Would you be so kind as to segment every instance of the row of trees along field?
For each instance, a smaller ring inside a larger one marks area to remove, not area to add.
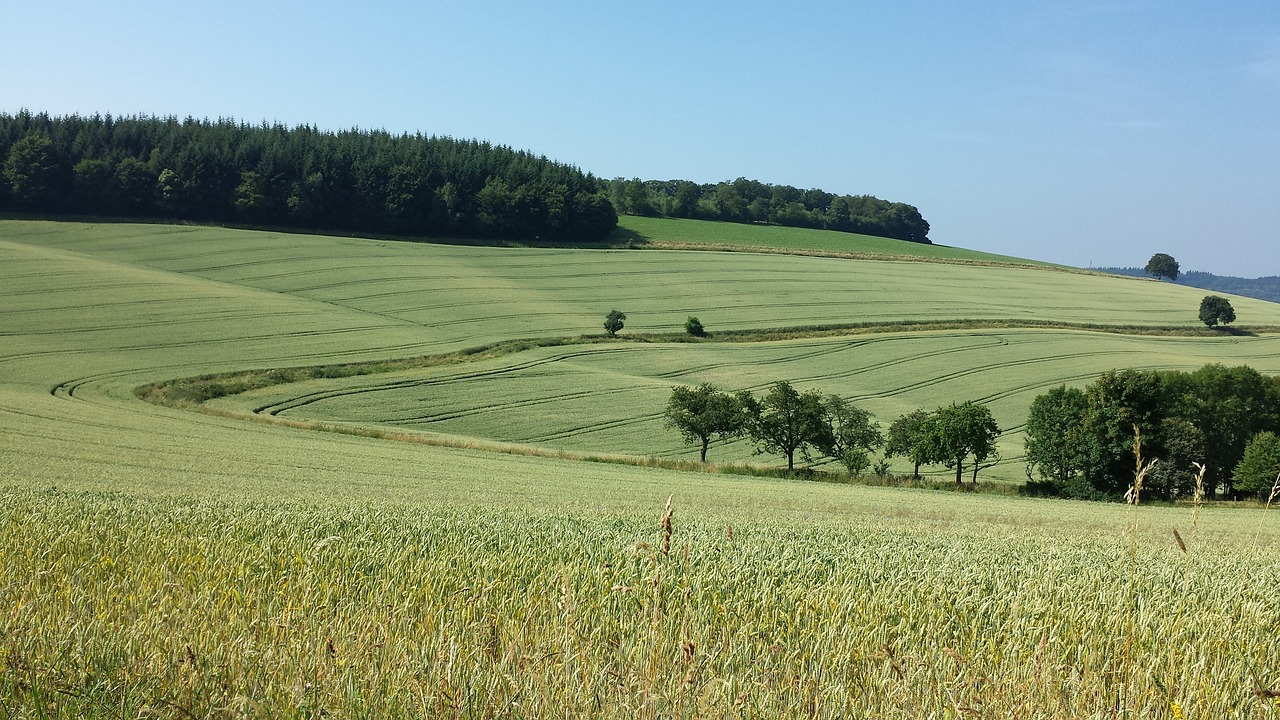
[[[796,453],[810,461],[815,454],[842,463],[851,475],[861,474],[871,466],[870,452],[883,446],[886,457],[903,456],[913,461],[917,478],[921,464],[940,464],[955,471],[956,483],[961,483],[968,459],[974,483],[979,470],[999,460],[994,444],[1001,431],[986,406],[970,402],[941,407],[931,413],[919,410],[904,416],[890,426],[887,439],[870,415],[841,396],[814,390],[801,393],[785,380],[774,383],[761,399],[744,390],[733,395],[705,383],[696,387],[674,386],[664,414],[666,426],[679,432],[687,442],[700,445],[700,461],[705,462],[711,441],[747,437],[756,443],[757,451],[786,457],[788,471],[794,470]],[[887,474],[887,461],[877,464],[877,474]]]
[[[1196,490],[1197,462],[1203,467],[1203,490],[1208,497],[1266,496],[1275,485],[1280,468],[1280,445],[1274,433],[1280,432],[1280,378],[1268,377],[1249,367],[1209,364],[1193,372],[1136,370],[1110,371],[1083,389],[1059,386],[1033,400],[1026,427],[1026,453],[1030,489],[1043,493],[1083,498],[1116,499],[1123,497],[1135,475],[1135,449],[1144,461],[1156,460],[1145,479],[1143,495],[1167,499],[1192,496]],[[1030,479],[1033,469],[1041,480]]]
[[[51,213],[165,218],[403,234],[524,240],[542,238],[592,241],[604,239],[616,226],[617,216],[600,181],[576,168],[511,148],[475,141],[371,131],[322,132],[311,126],[252,125],[221,119],[217,121],[151,117],[53,117],[25,112],[0,115],[0,151],[4,182],[0,182],[0,210]]]
[[[685,180],[651,181],[618,178],[607,182],[609,197],[619,212],[635,215],[702,219],[746,223],[762,223],[867,234],[929,244],[929,224],[914,206],[882,200],[871,196],[836,195],[815,189],[803,190],[790,186],[768,184],[742,178],[729,182],[698,184]]]

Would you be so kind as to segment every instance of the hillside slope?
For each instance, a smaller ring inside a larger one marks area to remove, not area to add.
[[[297,444],[296,431],[256,427],[145,405],[132,396],[133,387],[161,380],[242,369],[326,364],[454,351],[506,338],[599,334],[602,317],[613,306],[629,312],[626,333],[678,331],[689,314],[699,315],[710,331],[908,319],[1045,320],[1196,327],[1197,291],[1172,285],[1027,268],[713,252],[545,250],[461,247],[157,225],[2,222],[0,226],[0,266],[3,399],[0,428],[26,441],[4,448],[6,465],[26,476],[83,482],[85,463],[100,453],[107,457],[103,478],[135,466],[129,455],[144,447],[167,482],[182,484],[200,465],[259,478],[278,472],[291,476]],[[1241,323],[1280,325],[1280,305],[1237,298]],[[312,448],[308,467],[348,473],[354,465]],[[356,464],[372,472],[403,451],[368,445],[378,459]],[[931,407],[961,398],[923,393],[915,401]],[[241,453],[243,433],[252,434],[257,464]],[[1082,334],[1079,349],[1088,351],[1094,340]],[[1045,353],[1063,353],[1061,344],[1046,344]],[[307,445],[334,441],[309,437]]]

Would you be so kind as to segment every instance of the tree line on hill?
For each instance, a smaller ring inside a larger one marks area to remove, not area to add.
[[[604,240],[616,227],[617,215],[598,179],[571,166],[488,142],[360,130],[324,132],[310,126],[253,125],[222,119],[214,121],[172,117],[52,116],[25,112],[0,114],[1,210],[40,213],[176,219],[399,234],[523,240],[546,239],[586,241]]]
[[[1178,284],[1218,292],[1232,294],[1275,302],[1280,302],[1280,276],[1268,276],[1256,278],[1247,278],[1231,276],[1222,276],[1200,271],[1184,271],[1169,279]],[[1147,269],[1132,267],[1102,267],[1095,270],[1119,275],[1142,277],[1153,274]]]
[[[824,229],[886,237],[928,244],[929,224],[914,206],[882,200],[868,195],[837,195],[816,189],[804,190],[785,185],[774,185],[744,178],[712,184],[698,184],[685,180],[664,181],[616,178],[607,182],[609,198],[619,212],[635,215],[701,219],[745,223],[766,223],[785,226]]]
[[[188,220],[409,235],[515,240],[599,241],[611,235],[619,213],[830,229],[928,243],[929,226],[915,207],[867,196],[840,195],[748,180],[703,184],[681,181],[601,180],[572,166],[488,142],[354,129],[335,133],[309,126],[253,125],[226,119],[96,115],[59,117],[22,111],[12,115],[0,113],[0,211]]]
[[[1083,389],[1059,386],[1037,397],[1031,404],[1025,432],[1029,487],[1033,492],[1089,499],[1122,499],[1133,481],[1137,457],[1156,463],[1145,475],[1143,495],[1167,499],[1193,496],[1201,468],[1204,496],[1230,498],[1269,493],[1275,486],[1280,469],[1280,445],[1274,433],[1280,432],[1280,378],[1268,377],[1247,366],[1231,367],[1211,363],[1195,371],[1111,370]],[[1033,470],[1041,479],[1032,481]]]
[[[922,464],[940,464],[954,471],[956,484],[961,484],[967,466],[976,485],[978,471],[1000,460],[994,444],[1001,431],[987,407],[970,401],[941,407],[931,413],[920,409],[893,422],[886,436],[868,413],[841,396],[812,390],[800,393],[787,381],[774,382],[762,399],[746,391],[730,394],[710,384],[673,387],[664,415],[666,426],[679,432],[687,442],[700,446],[700,461],[705,463],[711,442],[746,437],[756,444],[757,452],[785,456],[789,473],[795,469],[796,454],[811,463],[817,456],[841,463],[851,475],[861,474],[872,466],[871,452],[884,446],[884,458],[874,468],[878,475],[888,474],[887,458],[900,455],[914,462],[916,479]]]

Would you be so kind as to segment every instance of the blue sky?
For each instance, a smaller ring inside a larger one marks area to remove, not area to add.
[[[914,203],[931,223],[934,242],[1078,265],[1143,265],[1153,252],[1169,252],[1187,269],[1248,276],[1280,275],[1280,3],[1275,0],[1035,3],[986,0],[871,2],[421,2],[71,2],[10,3],[0,35],[0,110],[195,116],[474,137],[541,153],[599,175],[715,182],[738,177]]]

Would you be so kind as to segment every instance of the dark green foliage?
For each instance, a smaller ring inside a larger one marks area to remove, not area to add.
[[[13,143],[7,154],[3,167],[4,178],[8,181],[11,193],[19,207],[42,210],[54,206],[63,196],[69,185],[64,166],[51,139],[44,133],[31,133]]]
[[[930,415],[922,430],[922,454],[928,462],[937,462],[955,470],[955,484],[961,484],[965,460],[973,455],[972,473],[975,484],[978,471],[984,462],[996,456],[995,442],[1001,432],[987,406],[969,402],[940,408]]]
[[[774,382],[762,402],[748,393],[740,393],[738,397],[748,417],[747,433],[758,444],[759,451],[786,456],[788,472],[794,471],[794,458],[797,451],[807,456],[808,450],[821,448],[829,442],[829,426],[825,423],[822,394],[814,390],[801,394],[785,381]]]
[[[718,438],[723,441],[741,435],[745,430],[747,418],[738,398],[718,390],[711,384],[705,383],[695,388],[679,386],[674,387],[664,414],[664,422],[667,427],[678,431],[687,442],[700,444],[700,461],[705,463],[709,445],[712,439]]]
[[[1168,417],[1161,421],[1156,436],[1160,442],[1160,461],[1154,465],[1148,473],[1144,482],[1143,494],[1162,499],[1174,499],[1190,497],[1194,494],[1197,469],[1194,463],[1204,463],[1208,450],[1204,432],[1193,423],[1182,417]]]
[[[1257,495],[1263,499],[1270,499],[1270,495],[1280,478],[1280,437],[1268,430],[1255,435],[1247,445],[1241,459],[1234,472],[1235,488],[1239,492],[1252,495]]]
[[[851,476],[861,474],[871,465],[870,452],[884,444],[884,438],[870,414],[837,395],[828,395],[822,402],[823,419],[827,429],[818,439],[817,449],[844,465]]]
[[[914,463],[913,478],[920,478],[919,469],[921,465],[933,462],[928,453],[929,448],[925,443],[925,429],[929,419],[929,412],[919,409],[899,417],[889,428],[884,452],[888,457],[898,456],[907,458]]]
[[[870,196],[838,196],[819,190],[802,190],[789,186],[768,184],[742,178],[729,182],[699,185],[685,180],[655,181],[618,178],[609,182],[609,196],[619,212],[636,215],[702,219],[746,223],[768,223],[787,226],[825,229],[887,237],[928,244],[929,225],[914,206],[890,202]]]
[[[1086,395],[1082,390],[1061,385],[1038,397],[1031,403],[1026,427],[1025,452],[1027,464],[1036,471],[1044,481],[1065,487],[1081,476],[1084,466],[1081,432],[1087,407]]]
[[[1088,406],[1081,435],[1082,453],[1085,459],[1084,478],[1099,494],[1120,499],[1133,481],[1135,427],[1141,430],[1144,437],[1143,453],[1148,459],[1159,456],[1153,445],[1158,441],[1154,432],[1165,415],[1163,408],[1166,400],[1159,373],[1152,371],[1123,370],[1104,373],[1095,383],[1086,388]]]
[[[1236,318],[1233,307],[1227,299],[1216,295],[1212,295],[1203,297],[1199,310],[1199,318],[1206,326],[1214,327],[1219,323],[1226,324],[1233,322]]]
[[[1226,367],[1220,364],[1209,364],[1188,375],[1169,373],[1167,383],[1177,400],[1169,413],[1188,419],[1204,434],[1205,452],[1202,461],[1206,466],[1206,484],[1211,496],[1220,486],[1229,496],[1233,489],[1230,475],[1242,456],[1249,441],[1258,431],[1280,431],[1280,385],[1276,379],[1264,375],[1249,366]]]
[[[624,328],[624,322],[627,318],[626,314],[616,309],[612,309],[606,316],[603,326],[609,336],[614,337],[618,331]]]
[[[0,114],[0,157],[5,172],[0,187],[0,209],[171,218],[429,236],[433,235],[510,240],[594,241],[604,239],[616,226],[617,216],[598,179],[575,168],[542,157],[483,142],[372,131],[322,132],[310,126],[250,125],[231,121],[144,117],[52,117],[24,112],[14,115]]]
[[[1074,497],[1121,499],[1134,479],[1134,441],[1140,438],[1140,450],[1145,460],[1159,460],[1148,476],[1144,495],[1161,499],[1183,498],[1193,493],[1198,463],[1204,466],[1204,490],[1208,497],[1236,494],[1231,473],[1241,460],[1250,439],[1260,432],[1280,430],[1280,382],[1245,366],[1231,368],[1211,363],[1192,373],[1128,370],[1107,372],[1085,389],[1083,411],[1075,392],[1059,387],[1033,401],[1027,424],[1027,459],[1045,481],[1036,488]]]
[[[685,326],[685,330],[688,335],[695,337],[707,337],[707,334],[702,324],[698,318],[694,316],[689,316],[686,321]]]
[[[1177,280],[1179,273],[1179,263],[1170,255],[1163,253],[1155,253],[1144,268],[1145,272],[1157,278],[1163,278],[1173,281]]]

